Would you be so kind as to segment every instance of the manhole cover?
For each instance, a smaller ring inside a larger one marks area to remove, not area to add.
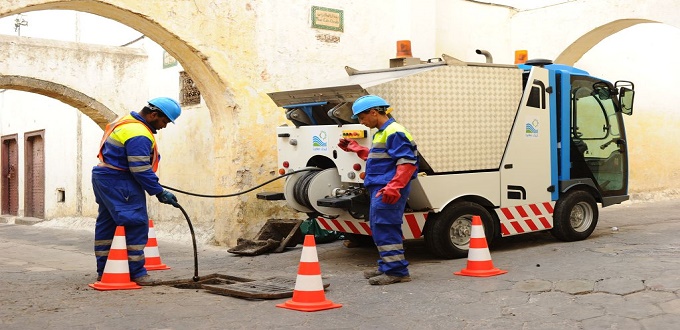
[[[292,297],[295,286],[295,279],[279,277],[272,277],[267,279],[231,284],[210,284],[202,285],[202,287],[212,293],[251,299],[276,299]],[[324,284],[324,289],[328,287],[328,284]]]
[[[248,299],[276,299],[292,297],[295,286],[295,279],[283,277],[273,277],[261,280],[257,280],[215,273],[199,277],[198,282],[191,279],[162,281],[154,283],[153,285],[167,285],[182,289],[204,289],[211,293],[231,296]],[[325,290],[330,284],[325,284],[323,286]]]

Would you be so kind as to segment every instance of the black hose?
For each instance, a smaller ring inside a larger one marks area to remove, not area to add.
[[[179,203],[175,202],[173,205],[181,210],[188,224],[190,231],[192,239],[194,256],[194,273],[193,280],[194,282],[198,282],[200,278],[199,279],[198,272],[198,265],[197,246],[193,226],[187,213],[184,209]]]
[[[310,171],[316,171],[321,169],[315,168],[308,168],[300,170],[293,171],[277,177],[247,190],[237,193],[225,195],[205,195],[187,192],[174,188],[161,185],[163,187],[167,189],[186,194],[194,196],[203,197],[216,198],[231,197],[240,195],[246,193],[270,183],[281,178],[297,173],[301,172]],[[198,275],[198,264],[197,245],[195,237],[195,233],[190,218],[187,213],[181,205],[177,201],[171,205],[180,209],[184,216],[188,224],[192,238],[194,258],[194,272],[193,281],[197,282],[201,279]]]
[[[163,188],[185,194],[193,196],[211,198],[221,198],[232,197],[247,193],[270,183],[277,180],[297,173],[309,171],[318,171],[322,169],[318,168],[306,168],[300,170],[292,171],[274,178],[263,183],[241,192],[231,194],[221,195],[208,195],[195,193],[179,190],[179,189],[167,186],[160,184]]]

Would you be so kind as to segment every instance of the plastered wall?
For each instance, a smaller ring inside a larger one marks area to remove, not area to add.
[[[176,76],[179,70],[188,71],[203,95],[203,103],[185,108],[179,122],[158,133],[162,157],[160,175],[163,184],[205,194],[228,194],[243,190],[274,177],[277,169],[273,128],[285,122],[282,111],[274,106],[265,93],[273,91],[307,87],[317,82],[344,76],[344,65],[362,69],[386,67],[389,59],[395,55],[395,40],[412,39],[413,56],[424,58],[438,57],[443,53],[468,61],[484,61],[483,57],[474,53],[475,48],[491,51],[497,63],[511,63],[514,49],[529,49],[530,56],[556,58],[583,34],[609,21],[630,17],[662,21],[671,19],[670,15],[654,17],[655,0],[631,7],[611,6],[615,1],[584,0],[566,3],[573,15],[563,15],[562,4],[541,10],[520,12],[501,6],[487,6],[476,1],[412,0],[348,1],[319,0],[245,1],[161,1],[113,0],[101,1],[11,0],[0,3],[0,16],[46,9],[67,9],[91,13],[114,20],[128,27],[125,35],[133,37],[135,31],[146,36],[143,47],[149,58],[145,72],[147,83],[134,90],[124,89],[112,82],[110,99],[124,99],[131,94],[141,93],[145,99],[161,95],[178,94]],[[281,203],[256,200],[254,192],[234,199],[207,199],[177,194],[199,230],[209,233],[217,244],[233,245],[238,237],[251,237],[269,217],[304,217],[291,213]],[[672,125],[666,125],[663,131],[647,132],[648,128],[672,111],[671,106],[645,104],[655,95],[642,92],[637,101],[637,114],[647,114],[632,121],[629,131],[632,141],[640,141],[639,147],[631,145],[631,153],[636,156],[631,165],[631,190],[635,192],[672,187],[677,169],[669,161],[667,167],[658,169],[667,175],[655,176],[657,170],[648,170],[642,160],[654,153],[656,136],[672,133]],[[343,10],[345,29],[341,32],[311,28],[311,6],[320,6]],[[161,225],[165,222],[183,225],[184,217],[176,210],[150,198],[150,213]],[[623,62],[605,75],[627,79],[625,73],[638,68],[630,63],[639,59],[620,54],[613,56]],[[588,71],[600,70],[599,63],[609,60],[606,54],[580,60]],[[159,65],[163,49],[180,61],[176,68],[164,69]],[[82,19],[72,33],[82,37],[91,32],[87,22]],[[93,132],[83,140],[98,140],[100,132]],[[653,83],[654,78],[642,77],[640,85]],[[596,2],[603,10],[585,10]],[[275,190],[281,188],[278,183],[260,190]],[[124,110],[138,110],[137,101]],[[658,3],[673,5],[666,0]],[[589,14],[601,15],[594,19]]]

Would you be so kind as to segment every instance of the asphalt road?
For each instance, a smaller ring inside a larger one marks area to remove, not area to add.
[[[453,273],[465,268],[467,260],[438,260],[429,255],[419,241],[408,244],[406,254],[414,281],[386,286],[371,286],[362,277],[361,272],[374,266],[377,254],[373,247],[346,249],[340,241],[316,246],[324,283],[329,284],[325,297],[343,307],[319,312],[303,312],[275,307],[289,299],[246,299],[212,293],[197,287],[163,285],[123,291],[97,291],[87,286],[95,281],[95,264],[92,250],[93,234],[86,231],[0,223],[0,329],[366,329],[674,329],[680,325],[680,238],[680,200],[624,204],[600,210],[600,224],[593,235],[583,242],[560,243],[546,232],[505,238],[490,251],[495,267],[509,271],[502,275],[485,278],[457,276]],[[302,247],[298,245],[281,253],[247,257],[230,254],[225,248],[201,247],[199,251],[199,275],[204,278],[214,273],[256,280],[273,277],[296,279]],[[158,239],[162,261],[173,269],[153,272],[153,276],[164,281],[189,279],[194,275],[192,246]]]

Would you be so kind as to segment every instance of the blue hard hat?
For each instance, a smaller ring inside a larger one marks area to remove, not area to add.
[[[179,103],[175,100],[171,98],[167,97],[159,97],[148,101],[149,104],[158,108],[173,122],[181,115],[181,109]]]
[[[383,98],[373,95],[364,95],[355,100],[352,107],[352,113],[353,111],[352,119],[357,119],[358,117],[357,115],[372,108],[378,107],[382,107],[387,108],[390,106]]]

